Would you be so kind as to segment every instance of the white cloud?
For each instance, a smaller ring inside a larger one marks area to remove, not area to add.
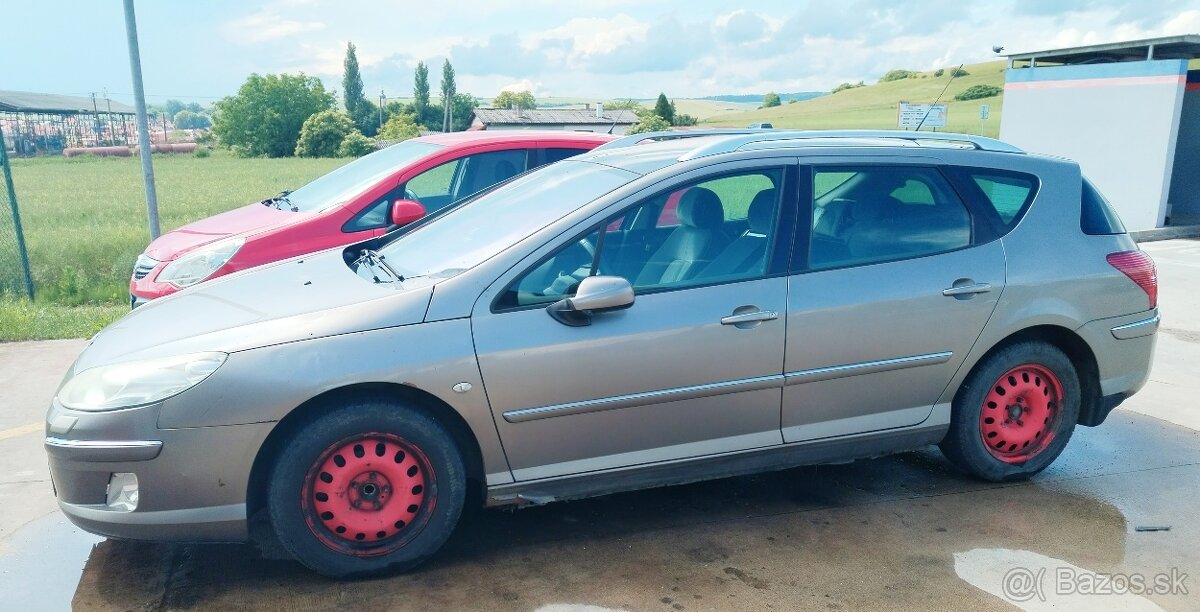
[[[270,10],[263,10],[258,12],[235,19],[225,23],[223,29],[227,37],[236,42],[259,43],[277,40],[300,34],[320,31],[326,28],[326,23],[315,21],[302,21],[285,19],[277,12]]]

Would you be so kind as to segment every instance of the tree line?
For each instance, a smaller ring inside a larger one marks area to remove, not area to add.
[[[414,71],[413,97],[411,102],[387,101],[381,96],[382,106],[368,98],[364,89],[355,46],[348,42],[342,81],[342,108],[338,107],[335,91],[327,90],[320,79],[299,74],[251,74],[234,95],[221,99],[214,104],[212,130],[219,143],[240,156],[265,157],[307,156],[317,157],[362,155],[375,149],[371,137],[387,140],[399,140],[417,136],[422,129],[433,131],[465,130],[476,106],[475,96],[457,91],[453,66],[447,59],[443,65],[439,100],[432,99],[428,67],[420,61]]]

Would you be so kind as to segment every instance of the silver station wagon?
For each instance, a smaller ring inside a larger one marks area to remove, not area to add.
[[[962,470],[991,481],[1018,479],[1040,472],[1063,451],[1076,425],[1095,426],[1147,380],[1158,322],[1156,268],[1076,165],[975,136],[905,132],[756,132],[635,135],[508,181],[403,233],[230,275],[140,307],[96,336],[69,371],[48,412],[45,441],[60,507],[82,529],[121,539],[226,541],[272,538],[304,565],[330,576],[360,576],[412,568],[435,553],[453,530],[471,492],[490,506],[536,504],[625,490],[895,453],[935,444]]]

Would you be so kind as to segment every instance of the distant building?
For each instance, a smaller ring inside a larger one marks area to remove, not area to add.
[[[638,117],[633,111],[625,109],[615,110],[605,110],[598,104],[595,109],[512,109],[478,108],[474,110],[474,118],[469,130],[517,130],[542,129],[607,133],[622,135],[633,125],[638,122]]]
[[[1200,70],[1188,70],[1189,61],[1200,57],[1200,35],[1188,35],[1011,54],[1006,75],[1000,138],[1032,152],[1053,154],[1079,161],[1082,171],[1111,200],[1129,230],[1145,230],[1163,226],[1200,223],[1200,127]]]
[[[66,147],[116,145],[128,145],[136,139],[133,107],[104,98],[70,96],[14,91],[0,91],[0,127],[4,132],[6,141],[19,156],[61,152]]]

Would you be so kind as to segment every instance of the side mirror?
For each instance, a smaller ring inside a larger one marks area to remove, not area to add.
[[[560,300],[547,307],[547,312],[556,320],[568,326],[587,326],[591,324],[593,315],[597,313],[619,310],[631,307],[635,298],[633,288],[627,279],[616,276],[595,276],[582,279],[574,296]]]
[[[421,203],[415,200],[405,199],[401,199],[396,201],[392,204],[391,211],[391,223],[396,226],[403,226],[413,222],[422,218],[426,215],[426,209]]]

